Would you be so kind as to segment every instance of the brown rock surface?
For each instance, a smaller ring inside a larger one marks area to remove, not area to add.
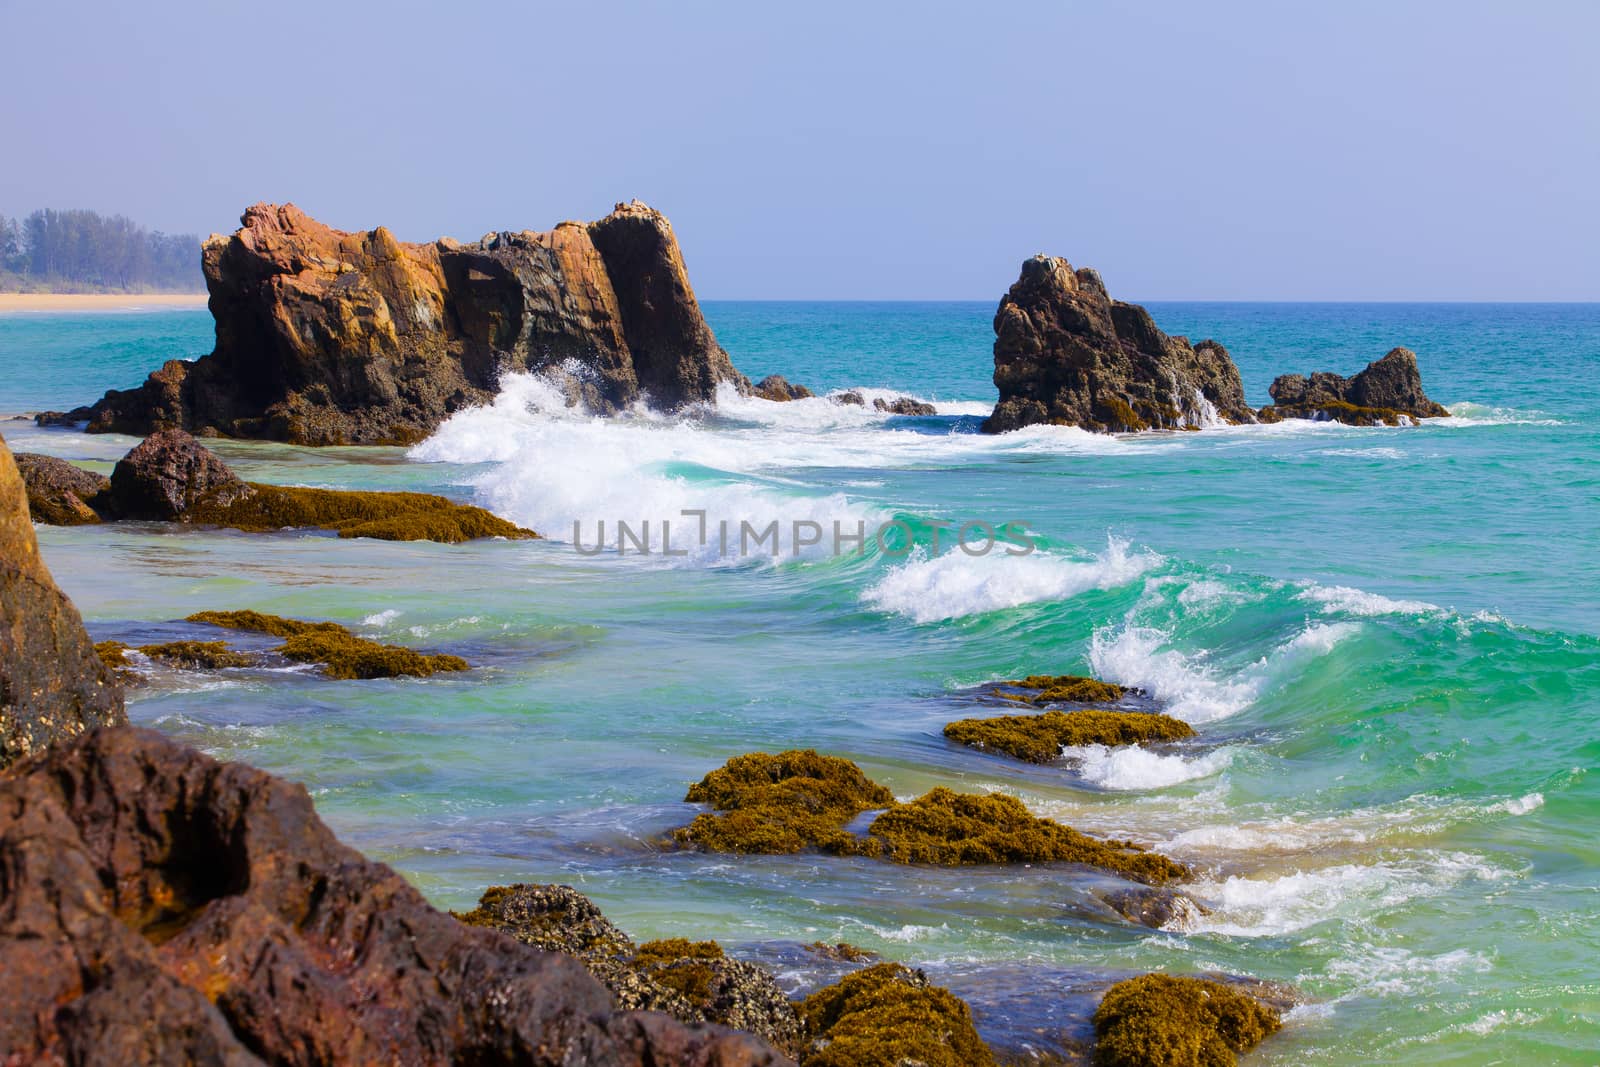
[[[1296,374],[1276,377],[1268,391],[1275,403],[1260,412],[1263,421],[1277,421],[1286,418],[1328,419],[1359,425],[1398,424],[1402,415],[1412,420],[1448,416],[1450,412],[1425,394],[1415,353],[1407,348],[1395,348],[1350,379],[1328,372],[1316,372],[1308,377]]]
[[[30,453],[17,453],[14,458],[26,488],[29,510],[34,521],[51,525],[73,525],[94,524],[103,521],[93,506],[109,487],[109,481],[105,476],[93,473],[56,457]]]
[[[202,504],[225,506],[250,494],[249,488],[222,460],[180,429],[167,429],[151,434],[115,465],[110,481],[110,504],[118,517],[162,521],[177,521]]]
[[[0,438],[0,767],[92,728],[126,722],[121,689],[100,660],[73,604],[57,587],[40,555],[28,508],[25,486],[8,448]],[[8,884],[0,876],[0,889]]]
[[[445,239],[429,244],[400,243],[385,227],[358,234],[331,229],[291,205],[253,205],[232,237],[215,235],[204,244],[203,263],[217,333],[214,352],[192,363],[170,361],[137,389],[109,392],[95,404],[60,417],[87,420],[89,431],[146,434],[173,426],[194,432],[317,444],[411,443],[424,437],[452,412],[493,397],[501,370],[547,370],[562,376],[570,395],[601,411],[614,411],[644,397],[663,409],[712,400],[722,381],[748,389],[700,314],[672,229],[665,217],[635,200],[593,224],[566,222],[547,232],[496,233],[468,245]]]
[[[1074,269],[1066,260],[1041,255],[1024,262],[1020,277],[1001,302],[995,318],[994,379],[1001,396],[983,429],[994,434],[1040,423],[1077,426],[1091,431],[1116,432],[1197,427],[1218,418],[1231,422],[1255,422],[1255,414],[1246,406],[1240,374],[1223,346],[1211,340],[1193,346],[1183,337],[1170,337],[1159,330],[1143,307],[1110,299],[1096,271]]]
[[[754,395],[767,400],[777,402],[784,402],[813,397],[813,392],[803,385],[791,383],[781,375],[770,375],[757,382],[753,388]]]
[[[575,959],[524,945],[496,931],[470,927],[434,910],[398,874],[340,844],[317,818],[305,790],[242,764],[223,764],[147,730],[103,729],[16,766],[0,779],[0,883],[7,891],[0,917],[0,1047],[21,1063],[384,1063],[740,1067],[789,1062],[753,1036],[647,1013],[617,1011],[609,994]]]

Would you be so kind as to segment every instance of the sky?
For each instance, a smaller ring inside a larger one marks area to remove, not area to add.
[[[121,213],[166,232],[229,231],[253,201],[289,201],[344,230],[386,225],[404,239],[463,238],[601,216],[617,201],[640,198],[671,217],[699,296],[712,299],[998,299],[1035,251],[1100,269],[1114,295],[1135,300],[1600,300],[1600,2],[1570,2],[1110,3],[704,3],[612,4],[351,2],[97,4],[0,0],[0,215],[74,206]]]

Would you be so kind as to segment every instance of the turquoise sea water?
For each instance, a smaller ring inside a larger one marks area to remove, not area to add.
[[[483,667],[462,678],[344,683],[301,670],[161,675],[129,705],[133,719],[304,782],[341,837],[400,868],[441,906],[465,906],[489,883],[556,880],[577,885],[634,935],[854,942],[922,966],[972,999],[989,1034],[1028,1029],[1045,1045],[1103,978],[1147,969],[1219,970],[1296,983],[1310,1000],[1249,1063],[1588,1064],[1600,1059],[1600,729],[1600,400],[1600,306],[1152,304],[1164,329],[1227,343],[1257,404],[1278,372],[1354,371],[1399,343],[1418,351],[1428,389],[1455,417],[1404,430],[1303,423],[1116,438],[1043,427],[991,439],[974,431],[991,403],[991,304],[711,304],[706,313],[740,369],[830,389],[897,390],[937,402],[937,417],[897,418],[817,400],[784,405],[727,397],[716,413],[596,420],[562,409],[537,379],[511,377],[496,405],[461,415],[416,449],[325,449],[219,441],[216,448],[249,478],[299,484],[433,490],[476,501],[550,535],[549,542],[439,546],[131,526],[39,530],[49,563],[98,636],[140,640],[195,631],[173,620],[207,607],[340,619],[373,636],[461,654]],[[1048,867],[953,872],[814,857],[726,857],[662,851],[653,842],[692,816],[685,786],[733,754],[799,745],[850,757],[904,798],[938,784],[1006,792],[1081,829],[1142,840],[1196,866],[1191,892],[1212,910],[1189,930],[1153,932],[1108,917],[1082,872]],[[1081,751],[1063,768],[1029,768],[946,744],[940,726],[977,708],[967,689],[989,680],[1036,672],[1087,672],[1142,688],[1200,732],[1196,743],[1158,751]],[[205,312],[0,317],[0,412],[69,407],[210,346],[210,318]],[[574,552],[573,521],[592,543],[597,520],[671,520],[680,545],[690,508],[731,522],[907,523],[925,547],[935,522],[1018,522],[1040,546],[1032,555],[831,555],[812,547],[784,561]],[[105,469],[134,442],[0,422],[13,449],[51,452]]]

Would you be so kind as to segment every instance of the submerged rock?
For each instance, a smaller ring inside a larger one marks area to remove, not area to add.
[[[1156,973],[1120,982],[1108,990],[1094,1016],[1096,1040],[1093,1058],[1094,1067],[1148,1067],[1154,1063],[1169,1067],[1234,1067],[1238,1054],[1249,1051],[1282,1027],[1278,1011],[1234,987],[1206,979],[1173,976]]]
[[[594,903],[571,887],[555,885],[518,885],[486,889],[476,909],[455,916],[465,924],[501,929],[526,944],[574,956],[613,993],[622,1008],[664,1012],[686,1022],[710,1022],[753,1033],[786,1050],[797,1051],[800,1026],[797,1013],[771,974],[753,963],[729,958],[717,942],[668,939],[635,946],[630,938],[606,919]]]
[[[1095,866],[1138,882],[1160,884],[1188,876],[1188,868],[1129,841],[1094,838],[1032,813],[1017,799],[999,794],[974,795],[937,788],[909,803],[896,803],[891,792],[867,778],[853,762],[808,750],[739,756],[691,788],[685,800],[712,805],[716,812],[703,814],[673,835],[676,842],[720,852],[786,854],[812,849],[841,856],[865,856],[898,862],[955,865],[1060,862]],[[882,808],[861,836],[846,827],[860,814]]]
[[[468,671],[472,666],[460,657],[447,654],[427,654],[402,646],[384,644],[357,636],[334,622],[307,622],[248,611],[202,611],[187,617],[185,621],[263,633],[286,638],[284,644],[273,651],[295,662],[321,664],[326,677],[343,680],[401,677],[427,677],[436,673]],[[245,662],[225,663],[222,655],[216,657],[220,666],[248,666],[251,657],[244,657]],[[193,642],[181,644],[205,648],[225,645],[221,642]]]
[[[74,605],[57,587],[39,552],[23,480],[4,440],[0,438],[0,767],[96,727],[126,722],[122,690],[113,673],[102,663]]]
[[[1329,420],[1358,425],[1399,425],[1406,421],[1450,415],[1447,409],[1428,398],[1423,389],[1415,353],[1405,348],[1396,348],[1350,379],[1328,372],[1317,372],[1307,377],[1296,374],[1278,376],[1268,390],[1275,403],[1259,412],[1263,421],[1275,422],[1288,417]]]
[[[1139,691],[1089,677],[1074,675],[1031,675],[1026,678],[999,683],[995,690],[996,694],[1007,698],[1035,704],[1069,703],[1096,704],[1110,704]],[[1000,686],[1027,691],[1020,693],[1001,692]]]
[[[961,720],[945,725],[943,735],[953,741],[971,747],[997,751],[1028,762],[1049,763],[1061,758],[1063,747],[1091,745],[1115,746],[1180,740],[1194,736],[1195,731],[1188,724],[1169,716],[1154,713],[1095,710],[1079,710],[1068,712],[1052,711],[1037,715],[1011,716]]]
[[[992,1053],[976,1031],[968,1005],[945,989],[930,984],[925,974],[894,963],[881,963],[844,976],[839,982],[809,995],[800,1007],[808,1043],[800,1058],[801,1067],[904,1067],[913,1063],[925,1067],[989,1067],[995,1063]]]
[[[813,397],[813,392],[803,385],[790,383],[782,375],[769,375],[756,383],[753,389],[754,395],[767,400],[777,402],[785,402]]]
[[[635,1067],[752,1067],[790,1062],[757,1038],[709,1025],[686,1025],[659,1014],[618,1011],[606,989],[570,957],[529,947],[499,932],[465,925],[434,909],[397,873],[341,844],[317,818],[305,789],[241,764],[224,764],[150,731],[121,727],[97,731],[17,766],[0,780],[0,884],[6,885],[6,906],[0,913],[0,1046],[20,1062],[294,1064],[409,1063]]]
[[[363,233],[340,232],[310,218],[293,205],[256,204],[243,214],[238,232],[206,240],[201,257],[217,333],[213,352],[192,363],[171,360],[136,389],[110,392],[92,406],[64,414],[69,421],[87,420],[89,431],[144,435],[163,429],[310,444],[409,444],[422,439],[454,411],[493,399],[503,369],[560,374],[571,398],[601,412],[615,412],[643,398],[662,408],[713,402],[719,383],[748,388],[703,319],[670,224],[663,215],[634,200],[595,223],[564,222],[548,232],[494,233],[476,242],[402,243],[383,227]]]
[[[898,396],[890,400],[875,398],[872,404],[875,410],[886,413],[907,416],[931,416],[937,413],[935,406],[906,396]]]
[[[95,508],[109,488],[109,479],[52,456],[19,452],[14,458],[26,488],[29,510],[34,522],[62,526],[96,524],[103,520]]]
[[[983,426],[985,432],[1000,433],[1036,424],[1074,425],[1090,431],[1117,432],[1198,427],[1214,421],[1255,422],[1255,413],[1246,405],[1239,371],[1222,345],[1210,340],[1191,346],[1187,339],[1163,334],[1143,307],[1111,300],[1097,272],[1075,269],[1064,259],[1040,255],[1024,262],[1020,277],[1001,302],[995,318],[994,381],[1000,392],[997,407]]]
[[[1112,890],[1099,894],[1099,899],[1119,915],[1133,922],[1155,929],[1188,931],[1198,919],[1209,913],[1208,909],[1185,894],[1166,887],[1129,887]]]

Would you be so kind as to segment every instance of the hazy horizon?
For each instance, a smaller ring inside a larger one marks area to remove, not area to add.
[[[171,233],[229,231],[253,201],[291,201],[328,224],[351,231],[385,224],[404,240],[462,237],[604,215],[616,201],[638,197],[671,217],[698,293],[705,300],[999,300],[1025,257],[1041,250],[1101,271],[1114,297],[1153,302],[1593,302],[1600,296],[1600,69],[1586,53],[1600,34],[1600,6],[1352,3],[1333,10],[1287,10],[1268,4],[1148,5],[1135,12],[1085,4],[1030,4],[996,16],[963,8],[812,5],[800,12],[660,8],[439,10],[418,4],[319,6],[292,2],[263,19],[252,10],[179,3],[162,10],[0,7],[13,85],[34,87],[32,102],[0,114],[10,165],[0,173],[0,214],[85,206]]]

